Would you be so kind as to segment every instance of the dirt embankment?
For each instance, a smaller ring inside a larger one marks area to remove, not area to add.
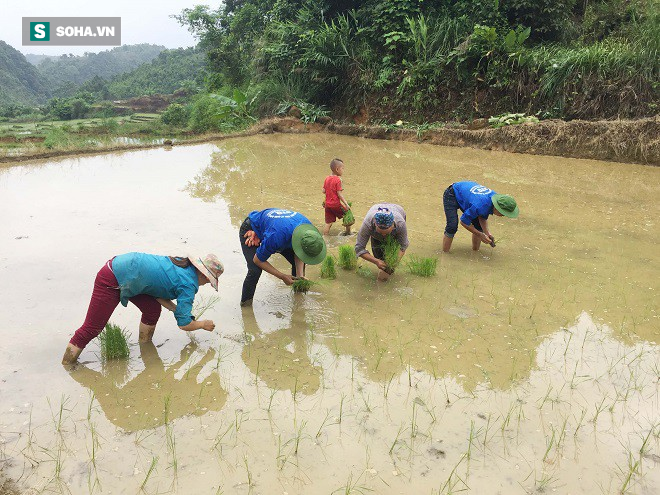
[[[498,128],[469,129],[465,128],[444,128],[421,131],[411,129],[335,123],[330,123],[325,126],[311,125],[305,126],[295,119],[289,118],[262,122],[257,125],[267,132],[314,132],[323,131],[374,139],[401,140],[447,146],[466,146],[480,149],[497,150],[520,153],[550,155],[656,165],[660,165],[660,117],[646,119],[613,121],[572,121],[550,120],[532,124],[523,124]]]
[[[475,129],[463,128],[443,128],[428,130],[337,123],[328,119],[323,123],[306,124],[294,117],[264,119],[246,131],[229,134],[210,134],[175,142],[175,145],[200,143],[256,134],[283,133],[307,133],[326,132],[374,139],[397,140],[447,146],[459,146],[519,153],[550,155],[655,165],[660,165],[660,117],[634,120],[599,121],[572,121],[550,120],[537,123],[509,126],[496,129],[490,128]],[[155,148],[164,146],[159,144],[127,144],[69,150],[33,150],[29,154],[0,157],[0,162],[17,162],[32,159],[126,150]]]

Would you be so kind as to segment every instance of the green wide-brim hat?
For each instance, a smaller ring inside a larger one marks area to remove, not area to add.
[[[514,218],[518,217],[519,213],[519,209],[515,200],[512,196],[500,194],[496,194],[492,196],[492,202],[495,208],[503,215],[510,218]]]
[[[302,224],[295,227],[292,237],[292,247],[295,253],[304,263],[312,265],[321,263],[326,256],[327,252],[327,248],[323,237],[316,227],[310,224]]]

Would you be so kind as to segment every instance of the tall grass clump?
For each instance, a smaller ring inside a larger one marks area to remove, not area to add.
[[[338,260],[337,264],[343,269],[352,270],[356,268],[357,264],[357,260],[353,246],[348,245],[344,245],[339,247],[338,254]]]
[[[383,260],[387,266],[387,272],[392,274],[400,262],[399,253],[401,248],[399,242],[390,233],[385,239],[383,243],[384,258]]]
[[[324,260],[321,265],[321,272],[320,274],[321,278],[330,279],[335,279],[337,275],[336,270],[336,264],[334,256],[328,255]]]
[[[110,323],[109,322],[99,336],[100,341],[101,357],[103,361],[128,358],[130,353],[127,341],[128,335],[125,330],[117,325]]]
[[[660,78],[660,60],[659,43],[655,37],[660,37],[660,30],[643,25],[634,39],[623,39],[611,38],[588,45],[580,45],[567,47],[558,45],[540,46],[525,51],[520,58],[520,65],[538,80],[538,90],[535,104],[554,109],[559,115],[574,116],[594,116],[607,117],[611,116],[634,117],[640,109],[639,101],[653,101],[657,90],[653,82]]]
[[[409,270],[412,274],[424,277],[430,277],[436,275],[437,263],[437,258],[429,257],[420,257],[413,255],[411,255],[407,262],[407,266]]]

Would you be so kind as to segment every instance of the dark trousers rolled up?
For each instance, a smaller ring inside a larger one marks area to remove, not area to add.
[[[241,300],[241,304],[245,303],[253,299],[259,279],[262,273],[262,269],[257,266],[253,261],[257,251],[257,246],[246,246],[244,235],[252,229],[250,220],[246,217],[239,230],[239,240],[246,263],[248,271],[243,284]],[[292,268],[291,274],[296,277],[295,262],[295,257],[293,249],[285,249],[279,253],[291,264]]]

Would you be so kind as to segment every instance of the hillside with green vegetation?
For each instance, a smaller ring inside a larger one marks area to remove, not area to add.
[[[82,56],[68,55],[63,55],[56,59],[45,58],[38,64],[37,68],[54,91],[65,95],[67,90],[61,88],[71,88],[78,86],[95,77],[99,77],[108,80],[116,75],[131,71],[141,65],[150,62],[159,55],[165,48],[164,46],[144,44],[122,46],[96,53],[86,53]]]
[[[49,55],[41,54],[33,54],[29,53],[31,54],[25,54],[25,57],[27,61],[33,65],[37,66],[38,64],[47,59],[55,60],[59,58],[58,56]]]
[[[144,95],[161,94],[170,94],[182,87],[194,87],[203,86],[205,74],[206,58],[202,50],[194,48],[182,48],[161,51],[157,57],[148,63],[143,64],[132,71],[115,76],[108,85],[109,92],[116,98],[125,98]]]
[[[237,87],[243,90],[263,115],[292,102],[326,107],[339,116],[361,115],[372,120],[406,120],[419,123],[441,120],[465,120],[517,112],[542,118],[589,119],[630,118],[657,115],[660,89],[660,2],[656,0],[443,0],[432,2],[420,0],[280,0],[276,2],[248,0],[225,2],[215,11],[203,5],[184,10],[177,19],[199,38],[201,47],[207,51],[209,65],[208,90],[229,96]]]
[[[23,54],[4,42],[0,40],[0,105],[6,107],[20,105],[33,105],[45,102],[51,94],[40,73],[33,65],[28,62]]]

